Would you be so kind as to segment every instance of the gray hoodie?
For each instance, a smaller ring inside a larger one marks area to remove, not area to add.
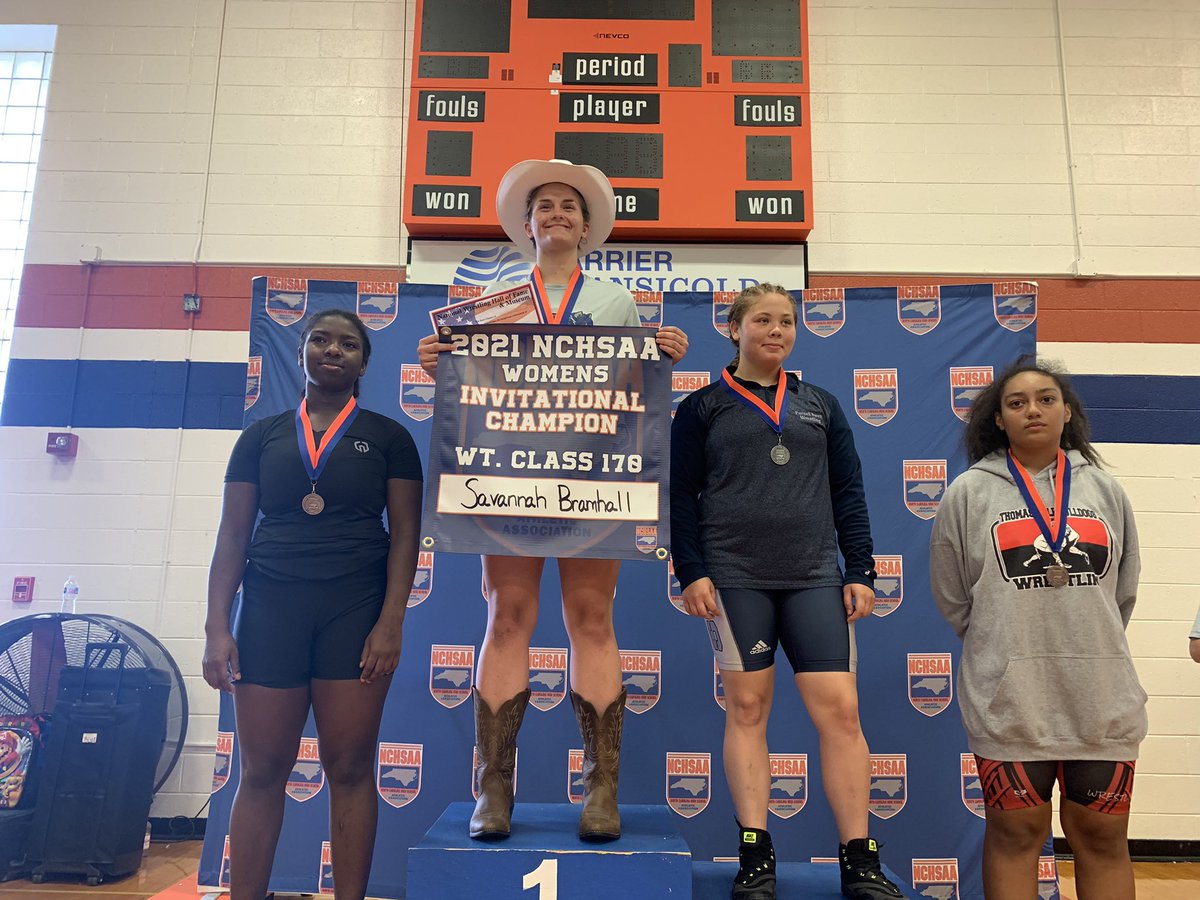
[[[1070,450],[1071,488],[1068,504],[1068,537],[1059,558],[1069,567],[1070,584],[1057,589],[1046,584],[1044,572],[1053,560],[1006,465],[1004,452],[995,452],[977,463],[953,482],[941,502],[932,533],[930,566],[933,597],[944,616],[964,642],[958,678],[958,699],[971,750],[981,757],[1004,761],[1085,760],[1134,760],[1147,729],[1146,698],[1134,669],[1124,630],[1135,603],[1140,563],[1137,537],[1130,502],[1115,479]],[[1034,476],[1034,482],[1047,507],[1053,507],[1055,464]]]

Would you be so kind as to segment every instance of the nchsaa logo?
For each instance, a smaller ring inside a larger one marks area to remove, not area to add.
[[[648,526],[637,525],[635,528],[635,546],[638,551],[644,554],[651,554],[658,548],[658,530],[656,525]]]
[[[568,754],[567,779],[567,794],[569,802],[575,804],[581,804],[583,800],[584,790],[582,773],[583,765],[583,749],[569,749]]]
[[[916,285],[897,287],[897,317],[900,324],[912,334],[923,335],[934,329],[941,321],[941,307],[940,286],[934,285]]]
[[[871,754],[870,758],[871,772],[869,786],[868,808],[871,813],[882,819],[888,819],[899,813],[906,806],[907,796],[907,754]]]
[[[717,661],[714,659],[713,665],[714,699],[717,704],[722,710],[726,710],[726,702],[723,682]]]
[[[429,687],[430,693],[439,704],[447,708],[453,708],[462,704],[470,695],[473,684],[473,673],[475,662],[475,647],[471,645],[435,645],[431,645]]]
[[[567,668],[567,648],[529,648],[529,685],[531,692],[530,703],[538,710],[544,712],[554,708],[564,699]]]
[[[673,563],[673,558],[668,558],[667,576],[668,598],[673,607],[680,612],[686,614],[682,598],[682,589],[681,584],[676,576]]]
[[[432,591],[434,567],[434,553],[430,551],[419,551],[417,565],[411,590],[406,606],[410,608],[417,606],[426,600]]]
[[[286,327],[302,319],[306,312],[308,287],[306,278],[268,276],[265,293],[265,311],[272,320]]]
[[[786,820],[801,811],[806,804],[808,783],[807,754],[773,754],[769,754],[770,774],[768,808],[771,813]]]
[[[728,314],[731,306],[738,296],[738,292],[730,291],[717,291],[712,294],[713,322],[714,328],[727,339],[730,334],[728,320]]]
[[[885,369],[854,369],[853,374],[855,393],[855,408],[859,417],[868,424],[878,427],[891,421],[898,412],[898,377],[896,368]]]
[[[907,653],[909,692],[910,703],[918,711],[927,716],[932,717],[942,712],[949,706],[953,691],[951,653]]]
[[[976,399],[993,381],[993,366],[973,366],[969,367],[949,367],[951,411],[960,419],[965,422],[969,419],[971,408]]]
[[[319,895],[333,895],[335,891],[333,877],[331,843],[325,840],[321,845],[319,875]]]
[[[934,517],[947,486],[946,469],[946,460],[912,460],[904,459],[903,464],[903,487],[905,504],[909,511],[920,518],[928,520]]]
[[[874,616],[885,617],[894,612],[902,604],[904,591],[903,568],[903,555],[878,555],[874,557],[876,573],[874,584],[875,597]]]
[[[663,293],[656,291],[634,291],[633,295],[641,325],[648,327],[661,325],[663,312]]]
[[[620,650],[619,654],[622,668],[622,683],[626,691],[625,709],[636,714],[644,713],[655,706],[661,695],[661,651],[632,651]]]
[[[961,794],[964,805],[970,812],[981,818],[985,818],[985,810],[984,793],[977,770],[977,762],[973,753],[961,753],[960,757],[961,785]]]
[[[357,303],[357,313],[361,321],[371,330],[380,330],[391,324],[396,318],[398,307],[398,286],[396,282],[358,282]]]
[[[959,900],[958,862],[957,858],[939,858],[919,859],[913,858],[912,863],[912,887],[919,895],[937,900]]]
[[[215,793],[227,784],[231,769],[234,740],[234,732],[217,732],[216,747],[211,793]]]
[[[993,304],[995,318],[1000,325],[1010,331],[1019,332],[1033,323],[1037,317],[1037,303],[1038,287],[1035,282],[1001,282],[993,284]]]
[[[304,802],[317,795],[321,790],[325,781],[323,769],[320,758],[317,738],[302,737],[298,749],[296,761],[288,778],[286,786],[286,794],[294,800]]]
[[[822,338],[830,337],[842,328],[846,320],[846,309],[844,288],[817,288],[799,292],[801,296],[800,304],[803,323],[810,332]]]
[[[709,803],[711,792],[711,754],[705,753],[667,752],[666,757],[666,800],[673,811],[686,818],[691,818],[703,811]]]
[[[423,744],[380,742],[378,746],[377,763],[377,790],[382,799],[390,805],[397,808],[405,806],[418,796],[421,788],[423,764]]]
[[[262,356],[252,356],[248,358],[244,410],[248,410],[257,402],[261,391]]]
[[[1054,856],[1039,856],[1038,861],[1038,900],[1060,900],[1060,896],[1056,860]]]
[[[433,415],[436,381],[424,371],[419,364],[401,364],[400,408],[411,418],[416,421],[424,421]]]
[[[710,373],[689,371],[690,372],[673,371],[671,378],[671,395],[672,399],[671,412],[673,418],[682,400],[691,393],[700,388],[707,386],[711,381]]]

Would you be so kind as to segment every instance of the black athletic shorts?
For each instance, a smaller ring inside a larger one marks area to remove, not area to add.
[[[831,586],[798,590],[767,590],[728,588],[717,591],[718,616],[707,621],[709,637],[719,669],[736,671],[759,671],[773,666],[776,646],[781,644],[794,672],[854,672],[856,668],[856,648],[853,624],[847,622],[842,586]]]
[[[279,688],[306,686],[312,678],[350,680],[360,677],[359,663],[366,637],[377,622],[383,603],[387,575],[385,558],[378,563],[342,577],[320,581],[275,579],[249,562],[243,577],[243,594],[234,625],[234,636],[238,644],[241,682]]]

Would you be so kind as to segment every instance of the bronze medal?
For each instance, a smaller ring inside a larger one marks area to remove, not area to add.
[[[314,516],[319,515],[323,510],[325,506],[325,501],[315,490],[303,498],[301,505],[302,509],[307,515]]]
[[[773,463],[780,466],[786,465],[790,459],[790,451],[780,443],[771,448],[770,457]]]
[[[1045,572],[1047,583],[1054,588],[1060,588],[1069,585],[1069,573],[1067,567],[1062,564],[1055,564],[1047,567]]]

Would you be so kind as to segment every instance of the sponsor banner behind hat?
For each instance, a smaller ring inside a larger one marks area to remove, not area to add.
[[[796,244],[753,245],[673,244],[630,244],[610,243],[579,257],[584,274],[592,278],[613,280],[632,291],[704,292],[735,291],[764,281],[799,290],[806,285],[804,246]],[[409,239],[410,259],[406,272],[409,283],[472,285],[483,286],[499,280],[526,281],[529,277],[534,262],[510,243]]]

